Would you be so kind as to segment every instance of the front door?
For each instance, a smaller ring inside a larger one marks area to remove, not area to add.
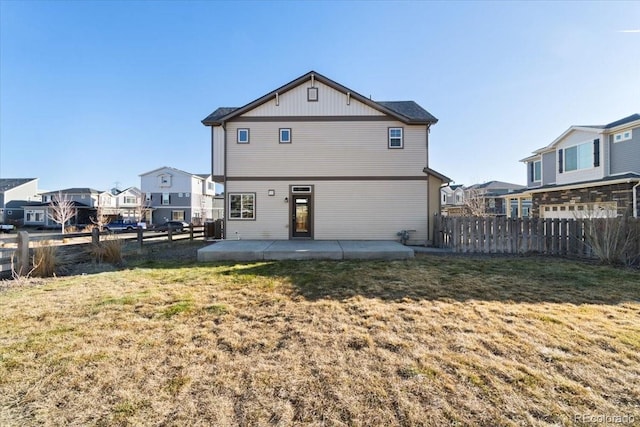
[[[297,194],[293,193],[291,199],[292,199],[291,210],[292,220],[291,224],[292,230],[292,238],[312,238],[312,199],[311,194]]]

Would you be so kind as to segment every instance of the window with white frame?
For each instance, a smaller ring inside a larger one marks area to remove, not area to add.
[[[291,143],[291,128],[280,128],[279,131],[279,142],[282,143]]]
[[[136,197],[132,196],[124,196],[123,199],[124,204],[136,204]]]
[[[249,142],[249,129],[247,128],[241,128],[237,129],[237,143],[240,144],[248,144]]]
[[[184,221],[185,219],[185,212],[184,210],[181,210],[177,211],[172,211],[172,220],[175,221]]]
[[[150,202],[152,200],[152,196],[151,192],[147,192],[145,195],[145,200],[146,202]]]
[[[587,142],[564,149],[564,171],[572,171],[590,168],[593,167],[593,142]]]
[[[160,187],[170,187],[171,185],[171,175],[169,174],[160,174],[158,177],[158,182]]]
[[[613,139],[614,143],[619,142],[620,142],[632,139],[632,130],[628,130],[626,131],[625,131],[614,134]]]
[[[26,213],[26,221],[29,222],[44,222],[44,211],[40,210],[27,210]]]
[[[229,219],[240,220],[255,220],[255,193],[229,193]]]
[[[388,128],[388,148],[403,148],[403,128]]]
[[[170,203],[170,194],[168,193],[162,193],[162,205],[169,205]]]

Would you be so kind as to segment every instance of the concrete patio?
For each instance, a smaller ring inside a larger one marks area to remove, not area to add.
[[[224,261],[252,261],[275,260],[309,260],[313,259],[336,260],[373,259],[396,260],[410,259],[415,256],[413,249],[393,241],[364,241],[342,240],[227,240],[220,241],[198,250],[197,260],[201,262]]]

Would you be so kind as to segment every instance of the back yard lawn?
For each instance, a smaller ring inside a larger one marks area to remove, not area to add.
[[[139,262],[125,270],[44,280],[0,291],[0,425],[265,425],[577,425],[597,416],[622,417],[640,424],[640,272],[553,259],[420,257],[410,261],[384,262],[272,262],[204,265],[187,262]]]

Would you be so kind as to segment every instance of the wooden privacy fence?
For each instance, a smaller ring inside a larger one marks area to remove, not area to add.
[[[556,219],[489,217],[458,217],[436,216],[435,224],[434,245],[441,248],[451,248],[454,252],[469,253],[503,253],[507,254],[528,253],[595,258],[596,254],[588,236],[590,227],[597,233],[604,233],[615,227],[624,227],[618,234],[629,240],[626,250],[640,255],[640,220],[635,218],[589,219]]]

